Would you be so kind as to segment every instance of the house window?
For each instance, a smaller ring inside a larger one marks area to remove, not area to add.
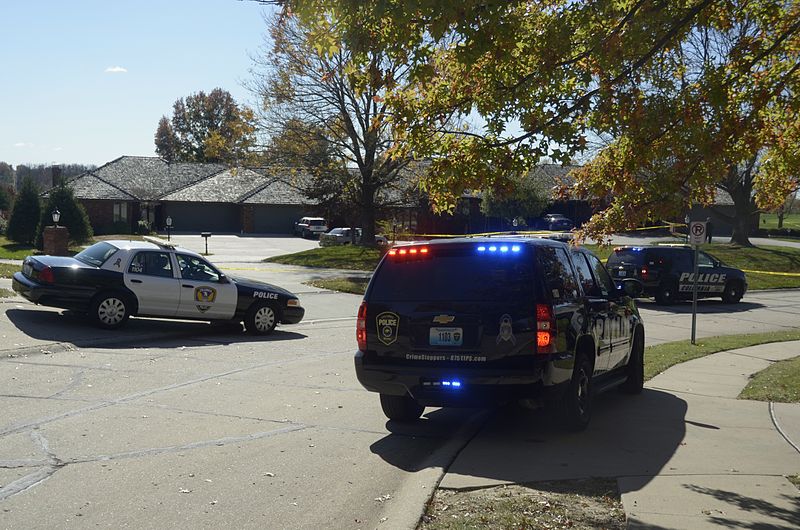
[[[128,218],[127,203],[121,202],[123,203],[113,203],[113,221],[115,222],[122,221],[127,222]]]

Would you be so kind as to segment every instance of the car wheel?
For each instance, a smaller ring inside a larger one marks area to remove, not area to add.
[[[657,303],[663,305],[669,305],[674,304],[677,293],[677,285],[673,282],[668,282],[660,285],[656,293],[655,298]]]
[[[642,328],[637,328],[635,332],[632,345],[630,358],[626,368],[627,377],[624,383],[620,386],[620,390],[628,394],[638,394],[642,392],[644,380],[644,334]]]
[[[130,315],[130,305],[125,296],[117,293],[102,293],[93,300],[90,311],[90,315],[94,322],[100,327],[106,329],[115,329],[120,327],[126,322]]]
[[[571,380],[561,402],[560,419],[563,425],[568,429],[574,431],[584,430],[588,425],[591,418],[593,400],[592,377],[592,364],[585,355],[578,355]]]
[[[743,295],[743,290],[739,282],[733,281],[727,283],[723,292],[722,297],[722,301],[727,304],[738,303],[741,299]]]
[[[252,334],[270,334],[275,328],[278,321],[278,315],[274,307],[269,304],[263,303],[261,304],[254,304],[247,312],[245,316],[244,322],[246,330]]]
[[[389,395],[385,394],[380,394],[380,401],[382,409],[386,417],[391,420],[403,422],[409,422],[417,420],[424,411],[424,407],[416,402],[410,395],[406,394],[402,396]]]

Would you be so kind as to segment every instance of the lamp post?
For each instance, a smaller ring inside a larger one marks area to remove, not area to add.
[[[166,221],[167,230],[168,234],[168,241],[169,241],[171,236],[170,231],[171,233],[172,220],[171,216],[167,216]]]
[[[61,214],[59,210],[57,208],[52,212],[51,216],[54,223],[56,227],[58,227],[58,223],[60,219]]]

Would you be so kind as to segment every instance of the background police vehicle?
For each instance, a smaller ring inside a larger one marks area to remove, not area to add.
[[[641,392],[643,381],[644,326],[630,295],[640,294],[639,281],[625,282],[624,288],[617,288],[602,263],[591,252],[547,239],[506,237],[498,238],[464,238],[394,247],[385,255],[375,271],[358,312],[355,366],[359,382],[368,390],[379,393],[383,411],[391,420],[410,421],[419,417],[426,406],[469,406],[514,399],[543,398],[569,428],[582,429],[590,422],[593,392],[618,385],[630,393]]]
[[[667,305],[681,299],[691,299],[694,279],[694,249],[685,245],[658,245],[654,246],[627,246],[617,247],[607,260],[607,266],[616,282],[628,278],[635,278],[641,281],[646,295],[654,297],[659,304]],[[698,298],[721,297],[724,303],[738,303],[747,290],[746,274],[741,270],[724,265],[721,261],[700,250],[698,256]]]
[[[13,275],[13,289],[27,299],[37,304],[85,312],[101,327],[111,329],[119,327],[132,315],[215,321],[243,321],[247,330],[253,333],[270,333],[278,322],[289,324],[300,322],[304,314],[298,298],[287,290],[266,283],[226,276],[197,253],[176,247],[155,237],[144,241],[107,241],[96,243],[72,257],[48,256],[28,256],[23,263],[22,270]]]

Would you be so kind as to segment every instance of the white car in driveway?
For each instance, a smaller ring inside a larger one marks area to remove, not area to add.
[[[333,228],[328,232],[320,236],[319,246],[331,246],[348,245],[353,243],[358,244],[361,242],[362,234],[362,228],[355,228],[355,238],[351,228]],[[388,245],[388,239],[380,235],[375,235],[375,243],[379,246],[384,246]]]
[[[295,235],[305,238],[311,238],[318,237],[326,232],[328,229],[327,223],[325,219],[320,217],[303,217],[294,224],[294,231]]]

